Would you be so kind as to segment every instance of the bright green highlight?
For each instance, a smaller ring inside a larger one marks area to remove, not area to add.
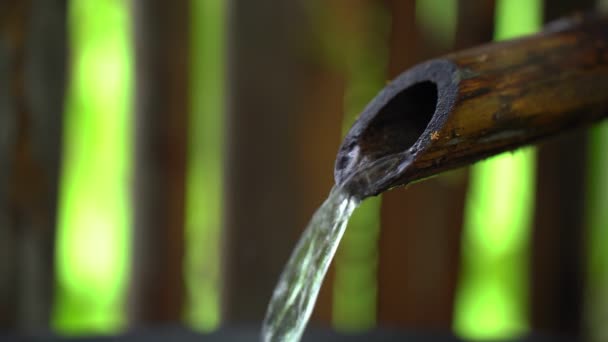
[[[586,242],[588,254],[587,271],[586,317],[587,330],[589,334],[589,341],[608,341],[608,327],[605,319],[608,314],[608,251],[606,247],[608,243],[608,211],[606,206],[608,201],[608,121],[597,125],[590,130],[588,153],[588,162],[586,216],[587,220],[586,224],[588,233]]]
[[[608,211],[606,207],[608,200],[608,122],[604,121],[590,129],[588,145],[586,204],[585,209],[587,235],[585,240],[588,256],[585,301],[585,340],[598,342],[608,340],[608,326],[605,319],[608,315],[608,250],[606,246],[608,242]],[[598,0],[597,4],[599,11],[608,12],[608,0]]]
[[[505,291],[515,292],[522,300],[525,295],[525,289],[521,288],[521,282],[513,278],[512,274],[519,271],[510,260],[505,268],[498,268],[490,262],[483,266],[485,271],[490,273],[486,275],[478,275],[478,279],[472,278],[469,286],[464,287],[459,295],[459,301],[466,303],[468,312],[458,322],[460,329],[477,332],[469,334],[471,339],[493,339],[497,335],[511,335],[515,331],[523,331],[527,329],[527,323],[520,313],[520,308],[523,300],[513,301],[504,301],[504,295]],[[520,256],[515,256],[519,262],[524,261]],[[480,331],[480,326],[484,330],[493,334]]]
[[[415,14],[416,18],[416,25],[421,31],[428,43],[434,44],[443,47],[449,47],[453,46],[457,28],[458,14],[458,0],[424,0],[416,2]]]
[[[472,168],[469,196],[468,200],[471,204],[466,206],[465,221],[466,228],[464,237],[468,248],[472,248],[490,258],[498,258],[515,250],[524,249],[527,236],[533,213],[535,180],[534,169],[535,151],[531,148],[525,148],[512,152],[508,152],[478,164]]]
[[[186,228],[186,246],[185,269],[188,300],[186,310],[186,318],[189,324],[198,331],[209,332],[217,329],[220,323],[220,233],[223,197],[222,183],[223,163],[222,155],[224,124],[224,84],[225,5],[223,0],[191,0],[191,18],[192,22],[191,41],[191,57],[190,100],[189,150],[187,175]]]
[[[71,47],[71,78],[66,102],[63,161],[59,205],[57,248],[57,288],[53,327],[61,333],[112,333],[125,325],[123,302],[127,283],[131,205],[129,200],[131,147],[130,140],[131,125],[129,113],[132,88],[132,54],[130,47],[128,2],[104,0],[72,0],[69,5],[69,27]]]
[[[535,151],[531,147],[497,156],[472,167],[470,184],[466,207],[462,248],[462,262],[460,287],[456,297],[454,330],[462,337],[473,339],[488,339],[511,338],[526,332],[528,328],[527,260],[528,254],[529,228],[532,222],[535,184],[534,170]]]
[[[509,39],[524,35],[535,33],[541,28],[543,17],[543,0],[496,0],[495,17],[495,25],[494,40],[500,40]]]
[[[375,197],[365,201],[355,211],[349,222],[335,260],[335,274],[333,292],[332,318],[334,327],[341,331],[355,332],[369,329],[375,326],[376,320],[378,243],[381,197]],[[347,82],[344,101],[345,111],[343,129],[344,135],[364,107],[385,84],[388,55],[387,45],[390,20],[387,13],[378,4],[366,9],[366,22],[370,29],[361,31],[366,33],[357,39],[355,46],[343,60],[346,64],[346,76]]]
[[[466,339],[498,339],[513,338],[527,332],[529,328],[528,291],[528,260],[530,233],[534,208],[535,180],[535,148],[528,147],[512,152],[508,152],[477,164],[471,168],[471,181],[467,198],[462,246],[462,259],[461,278],[455,304],[454,330],[457,334]],[[540,28],[542,17],[542,2],[538,0],[500,0],[496,2],[495,40],[506,39],[534,32]]]

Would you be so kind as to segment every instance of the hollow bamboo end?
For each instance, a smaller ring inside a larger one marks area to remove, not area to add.
[[[346,136],[338,152],[334,173],[336,184],[340,185],[354,174],[377,161],[392,156],[402,156],[403,163],[409,164],[437,138],[437,134],[445,122],[457,98],[460,75],[457,67],[450,60],[438,59],[423,63],[401,74],[387,85],[365,108]],[[400,180],[402,175],[398,173],[394,179],[384,179],[380,182],[368,184],[368,189],[357,189],[365,193],[365,197],[378,194],[393,186],[406,184],[408,180]],[[398,169],[406,169],[408,165],[401,165]]]

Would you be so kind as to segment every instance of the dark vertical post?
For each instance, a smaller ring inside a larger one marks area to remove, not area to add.
[[[393,190],[383,194],[382,225],[380,240],[379,287],[378,319],[379,323],[437,329],[451,329],[453,305],[459,265],[460,237],[468,176],[467,170],[463,169],[403,188]],[[425,39],[425,35],[416,24],[415,11],[415,1],[388,1],[392,14],[391,53],[389,71],[390,79],[418,62],[446,52],[453,48],[459,49],[492,40],[494,1],[485,2],[481,5],[474,1],[459,1],[458,16],[454,46],[438,46]]]
[[[299,111],[294,101],[298,81],[292,54],[297,41],[292,39],[292,28],[297,26],[295,22],[295,6],[298,2],[277,0],[232,0],[229,6],[229,59],[226,188],[224,266],[224,302],[225,320],[229,322],[261,321],[275,284],[302,227],[302,222],[297,217],[298,197],[294,172],[297,158],[295,116]]]
[[[458,0],[458,23],[455,38],[454,50],[464,49],[488,42],[492,41],[494,33],[494,24],[495,2],[494,0],[478,2],[474,0]]]
[[[184,218],[187,115],[188,111],[189,6],[187,1],[135,0],[133,4],[136,83],[135,98],[135,187],[133,196],[135,212],[134,218],[132,276],[129,300],[129,319],[133,325],[151,322],[174,322],[181,318],[183,305],[184,283],[182,272]]]
[[[532,243],[531,292],[532,326],[534,330],[547,331],[558,333],[579,334],[582,322],[584,251],[583,243],[584,221],[584,182],[586,154],[585,135],[586,129],[581,129],[540,145],[538,154],[536,212]]]
[[[2,32],[0,49],[0,99],[1,123],[5,130],[0,141],[0,172],[1,180],[0,185],[1,217],[0,234],[2,234],[0,241],[0,251],[2,258],[0,273],[0,301],[4,305],[0,307],[0,326],[5,329],[15,329],[18,323],[17,313],[19,309],[19,281],[20,275],[19,266],[19,250],[22,232],[20,225],[16,221],[16,209],[17,205],[14,201],[14,188],[11,184],[17,167],[14,162],[14,158],[17,148],[17,136],[20,125],[21,118],[26,115],[24,106],[23,81],[25,45],[26,20],[30,5],[26,2],[13,1],[2,3],[0,21]],[[18,107],[17,100],[22,105]]]
[[[0,94],[0,194],[0,304],[0,328],[16,328],[27,331],[48,329],[53,295],[54,249],[58,180],[61,145],[62,118],[66,57],[66,2],[61,0],[48,1],[33,0],[29,1],[7,1],[0,3]]]
[[[584,217],[586,148],[586,137],[587,129],[580,129],[544,143],[538,148],[535,224],[532,240],[531,295],[531,321],[533,330],[574,335],[580,335],[582,326],[584,278],[584,246],[583,242],[585,223]],[[545,21],[550,21],[581,11],[592,8],[594,0],[576,1],[558,0],[545,2]]]

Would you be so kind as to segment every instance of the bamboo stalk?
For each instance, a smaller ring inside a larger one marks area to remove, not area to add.
[[[420,64],[400,75],[378,94],[366,108],[348,133],[338,153],[335,169],[335,180],[339,185],[356,170],[375,160],[392,155],[403,155],[402,172],[394,177],[358,190],[365,196],[376,195],[393,187],[402,185],[478,161],[491,155],[522,146],[576,127],[596,121],[606,116],[608,105],[608,18],[591,14],[584,16],[580,15],[553,22],[541,33],[520,39],[485,45],[452,54]]]

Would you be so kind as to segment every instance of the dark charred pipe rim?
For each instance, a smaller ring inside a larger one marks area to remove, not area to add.
[[[458,69],[455,64],[448,60],[442,59],[435,59],[418,65],[401,74],[388,84],[367,106],[360,115],[347,134],[338,152],[334,172],[336,184],[340,185],[360,166],[364,163],[368,163],[391,154],[371,157],[357,151],[364,150],[361,145],[365,140],[364,138],[374,120],[391,101],[407,90],[422,83],[431,82],[436,86],[437,94],[434,112],[424,130],[413,144],[408,148],[397,153],[403,155],[403,164],[411,164],[416,156],[424,152],[432,140],[432,132],[439,130],[445,123],[456,102],[460,78]],[[374,184],[374,189],[369,189],[369,195],[375,195],[385,190],[390,184],[392,180],[388,180],[382,184]],[[404,110],[404,115],[410,115],[414,114]],[[408,165],[402,165],[398,168],[404,169]]]

